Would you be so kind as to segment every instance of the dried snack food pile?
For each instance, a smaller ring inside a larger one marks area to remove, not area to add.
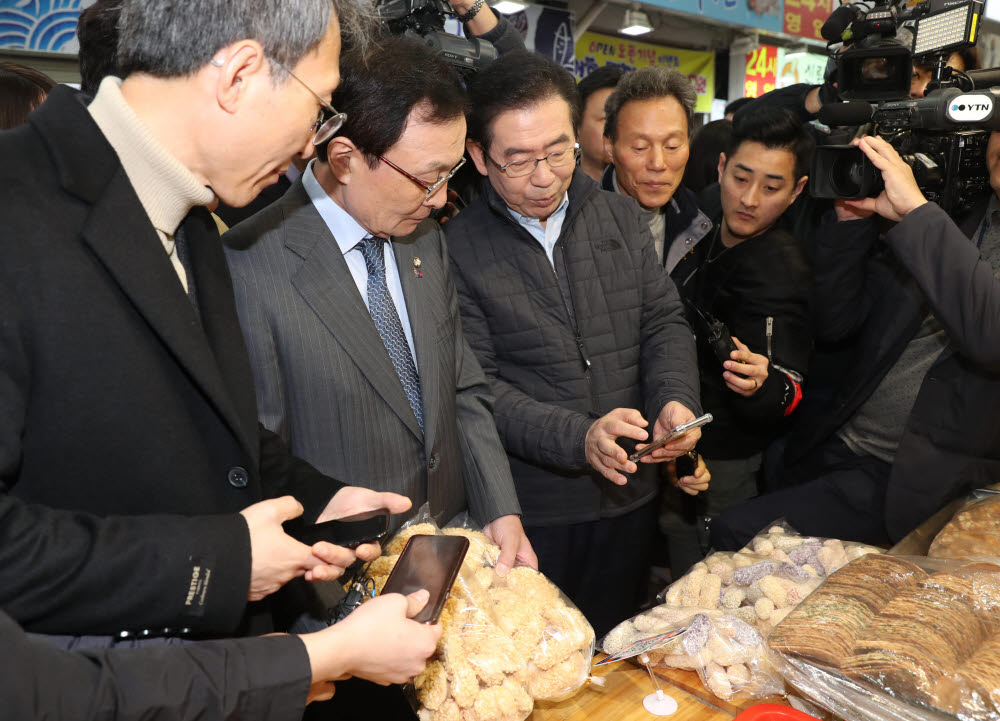
[[[931,545],[928,555],[932,557],[953,558],[970,558],[988,556],[1000,558],[1000,495],[991,495],[971,503],[960,509],[948,524],[938,533]]]
[[[868,555],[833,574],[815,593],[788,615],[767,640],[770,648],[792,659],[813,664],[905,703],[970,719],[1000,717],[1000,566],[983,563],[951,564],[940,570],[928,571],[909,560],[883,555]]]
[[[778,523],[755,537],[747,547],[736,553],[714,553],[694,566],[688,573],[665,590],[665,603],[618,625],[602,640],[601,649],[611,655],[643,638],[687,625],[686,633],[648,654],[653,666],[695,670],[712,693],[724,700],[741,691],[757,698],[782,692],[781,678],[768,661],[763,638],[830,574],[854,559],[879,550],[873,546],[798,535]]]
[[[528,568],[516,567],[501,579],[493,569],[500,550],[481,532],[464,528],[439,529],[428,522],[403,528],[386,546],[385,555],[373,562],[368,571],[380,592],[407,540],[413,535],[441,533],[468,537],[470,546],[458,578],[441,616],[443,634],[437,650],[424,673],[413,680],[420,719],[426,721],[522,721],[530,714],[535,701],[556,701],[575,693],[588,678],[595,634],[584,616],[543,575]]]

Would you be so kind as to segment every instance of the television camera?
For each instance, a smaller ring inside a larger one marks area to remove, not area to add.
[[[865,126],[864,131],[887,139],[913,170],[917,183],[926,197],[954,215],[965,211],[979,192],[989,188],[986,150],[991,130],[1000,130],[1000,86],[1000,69],[957,71],[946,65],[952,52],[976,45],[984,6],[983,0],[926,0],[908,8],[903,0],[867,8],[857,3],[843,5],[832,13],[821,31],[835,53],[837,89],[844,102],[823,105],[819,120],[830,126]],[[813,197],[852,199],[877,196],[883,188],[881,175],[859,148],[841,145],[816,147],[810,174]],[[912,64],[915,57],[933,66],[933,77],[924,98],[909,98]]]

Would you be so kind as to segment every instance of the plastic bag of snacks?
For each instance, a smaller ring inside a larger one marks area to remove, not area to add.
[[[441,613],[442,637],[424,672],[417,676],[406,691],[421,721],[459,721],[464,718],[474,718],[478,721],[523,721],[532,711],[533,701],[527,690],[527,667],[510,637],[497,624],[491,604],[477,579],[477,574],[482,568],[482,557],[488,550],[482,540],[470,537],[470,545],[458,576]],[[432,520],[426,506],[385,544],[383,556],[370,563],[366,573],[373,581],[376,593],[380,592],[407,542],[415,535],[433,535],[444,533]]]
[[[901,558],[878,554],[865,556],[838,570],[772,632],[768,642],[786,679],[836,715],[848,719],[928,720],[951,716],[970,721],[1000,718],[1000,565],[927,558]]]
[[[494,618],[511,639],[526,664],[528,690],[535,701],[558,701],[575,694],[588,679],[595,638],[593,629],[579,610],[543,574],[526,567],[515,567],[502,578],[492,571],[500,551],[482,532],[469,528],[467,519],[464,524],[446,528],[443,533],[465,535],[470,541],[470,548],[463,571],[470,571],[484,595],[484,603],[491,604]]]
[[[465,536],[471,542],[458,577],[442,614],[443,637],[425,672],[413,680],[413,696],[418,714],[424,721],[467,718],[483,721],[521,721],[531,713],[534,700],[553,701],[575,694],[588,678],[594,645],[594,632],[583,616],[542,573],[518,566],[501,579],[493,569],[500,551],[482,532],[469,527],[467,518],[441,531],[424,512],[405,525],[385,546],[385,555],[370,564],[368,572],[379,592],[409,538],[417,534],[437,533]]]
[[[645,653],[650,666],[695,670],[707,689],[719,698],[728,699],[739,692],[755,699],[782,693],[783,685],[780,675],[770,664],[763,638],[751,625],[724,611],[660,606],[620,624],[601,640],[601,649],[613,658]],[[665,643],[654,646],[661,637]]]
[[[935,537],[928,552],[928,556],[946,558],[964,558],[975,559],[1000,558],[1000,493],[983,489],[975,492],[969,502],[959,509],[954,516]]]
[[[480,605],[481,591],[469,588],[474,586],[475,579],[459,577],[442,614],[443,634],[436,653],[424,672],[414,679],[413,687],[418,715],[422,721],[457,721],[462,718],[474,718],[478,721],[523,721],[533,710],[533,701],[527,690],[527,667],[509,636],[497,624],[487,608]]]
[[[753,626],[765,636],[828,575],[855,558],[880,550],[868,545],[799,535],[782,522],[777,522],[754,538],[745,548],[737,552],[715,552],[693,566],[687,574],[669,586],[660,596],[666,606],[694,608],[710,611],[721,610]]]

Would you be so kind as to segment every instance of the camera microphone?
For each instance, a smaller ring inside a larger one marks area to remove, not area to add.
[[[990,69],[970,70],[964,72],[972,81],[974,90],[984,90],[996,86],[1000,86],[1000,68],[988,68]]]
[[[821,29],[821,34],[824,39],[831,43],[842,42],[844,33],[855,19],[859,17],[861,11],[853,5],[846,4],[839,7],[831,13]]]
[[[863,101],[849,101],[845,102],[824,105],[820,108],[818,116],[821,123],[831,127],[842,126],[856,126],[864,124],[872,120],[873,108],[870,103]]]

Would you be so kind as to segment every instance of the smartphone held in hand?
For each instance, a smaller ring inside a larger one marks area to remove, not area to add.
[[[408,541],[386,581],[381,594],[394,593],[408,595],[424,588],[431,594],[424,608],[413,617],[415,621],[432,624],[437,622],[466,555],[469,545],[468,539],[463,536],[425,535],[414,535]]]
[[[675,427],[666,434],[629,456],[628,461],[636,462],[646,455],[662,447],[671,441],[684,435],[697,428],[700,428],[713,420],[712,414],[707,413],[693,420]]]

